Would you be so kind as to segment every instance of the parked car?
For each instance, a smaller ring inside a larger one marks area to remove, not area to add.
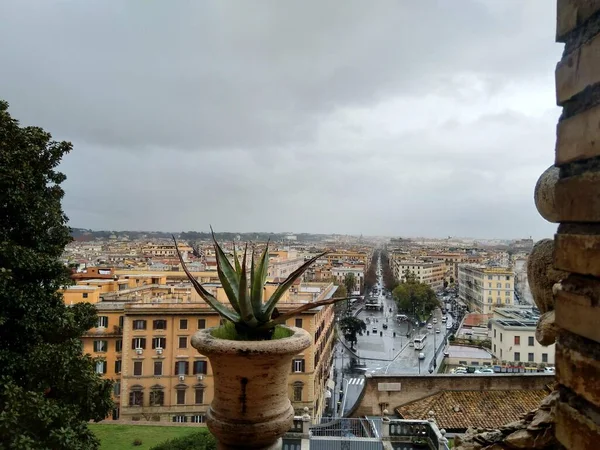
[[[544,368],[544,373],[549,373],[554,374],[555,372],[555,367],[551,366],[549,366]]]
[[[432,320],[433,324],[437,324],[437,318],[435,318]]]
[[[466,374],[468,373],[466,369],[462,368],[458,368],[453,372],[456,374]]]
[[[373,327],[372,330],[373,333],[377,333],[378,331],[376,327]]]
[[[436,334],[437,332],[439,335],[440,332],[440,328],[436,328],[435,332],[436,330]]]
[[[388,327],[388,325],[387,324],[383,324],[382,327],[383,329],[387,329]]]
[[[480,373],[485,374],[494,373],[494,370],[490,368],[483,368],[475,371],[474,373]]]

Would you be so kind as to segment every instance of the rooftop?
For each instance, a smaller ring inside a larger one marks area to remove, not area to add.
[[[447,350],[451,358],[492,358],[493,356],[491,353],[483,349],[475,347],[463,346],[450,345]]]
[[[549,393],[545,390],[480,390],[476,391],[444,391],[406,404],[396,408],[396,412],[405,419],[428,419],[430,410],[434,412],[435,419],[439,428],[449,430],[463,430],[471,427],[498,428],[507,423],[519,420],[520,415],[538,407],[540,403]]]

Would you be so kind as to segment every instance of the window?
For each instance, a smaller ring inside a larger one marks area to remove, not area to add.
[[[154,376],[162,376],[163,374],[163,365],[162,361],[155,361],[154,364]]]
[[[193,362],[193,374],[207,374],[207,361],[202,360],[198,360]]]
[[[296,318],[295,321],[295,327],[299,328],[303,328],[302,327],[303,320],[300,318]]]
[[[162,337],[154,337],[152,340],[152,348],[154,349],[158,349],[158,348],[162,349],[166,348],[166,338]]]
[[[97,322],[97,326],[98,328],[103,327],[105,328],[108,327],[108,317],[106,316],[99,316]]]
[[[534,338],[533,336],[529,336],[528,339],[528,345],[530,346],[534,346]]]
[[[206,327],[206,319],[198,319],[198,329],[205,329]]]
[[[303,359],[294,359],[292,362],[292,372],[304,372],[305,370],[305,360]]]
[[[488,275],[488,280],[492,280],[493,279],[492,275]]]
[[[301,402],[302,400],[303,386],[301,383],[295,383],[293,387],[293,401],[296,402]]]
[[[503,333],[500,333],[500,342],[504,341],[503,340]]]
[[[156,330],[166,330],[167,326],[167,321],[163,319],[159,319],[161,320],[154,320],[153,323],[153,329]]]
[[[190,418],[192,423],[205,423],[206,419],[204,415],[192,415]]]
[[[100,360],[96,362],[95,370],[97,374],[106,374],[107,370],[107,362],[104,360]]]
[[[520,336],[514,336],[514,345],[520,345]]]
[[[107,351],[108,343],[106,340],[96,340],[93,342],[93,346],[94,352],[105,352]]]
[[[509,281],[510,280],[510,276],[506,276],[506,280]]]
[[[494,354],[496,354],[496,344],[494,344]]]
[[[497,289],[503,288],[502,287],[502,283],[497,283]]]
[[[121,327],[122,328],[124,324],[124,316],[119,316],[119,327]]]
[[[187,348],[187,337],[183,336],[180,336],[179,339],[179,343],[178,347],[181,348]]]
[[[154,389],[150,392],[149,401],[150,406],[162,406],[164,403],[164,391],[161,389]]]
[[[543,363],[547,363],[548,361],[548,354],[546,353],[542,353],[542,361]]]
[[[175,374],[178,375],[187,375],[189,371],[189,362],[185,361],[177,361],[175,364]]]
[[[132,406],[143,406],[143,393],[141,390],[138,390],[130,392],[129,397],[129,405]]]
[[[136,330],[145,330],[146,328],[146,320],[134,320],[133,323],[133,329]]]
[[[497,334],[496,332],[498,331],[495,329],[494,330],[494,338],[496,338]]]
[[[510,283],[505,283],[505,287],[506,289],[510,289]]]
[[[114,396],[120,396],[121,390],[121,382],[118,380],[114,382],[113,387],[113,392]]]
[[[488,288],[491,288],[492,287],[492,283],[490,282],[488,282]]]
[[[133,372],[134,376],[141,376],[142,374],[142,361],[134,361],[134,367]]]
[[[186,319],[180,319],[179,324],[179,329],[183,330],[187,330],[188,328],[188,320]]]
[[[118,352],[122,352],[122,339],[117,339],[115,342],[115,351]]]
[[[146,338],[133,338],[132,341],[132,349],[145,349],[146,345]]]
[[[82,296],[84,299],[88,298],[88,293],[83,293]]]
[[[175,423],[183,423],[187,422],[187,417],[183,415],[176,415],[175,417],[174,415],[172,421]]]
[[[185,403],[185,389],[178,389],[176,392],[176,404],[179,405],[184,405]]]
[[[116,360],[115,361],[115,372],[116,374],[120,374],[121,372],[122,364],[122,360],[118,359]]]
[[[520,360],[520,352],[515,352],[514,355],[514,360],[517,362],[521,361]]]
[[[534,353],[528,353],[528,362],[533,362],[534,360]]]
[[[195,390],[195,404],[203,404],[204,402],[204,388],[202,387],[197,387]]]

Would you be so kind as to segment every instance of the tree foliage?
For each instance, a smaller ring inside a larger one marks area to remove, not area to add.
[[[339,325],[340,328],[345,337],[346,341],[350,343],[352,350],[357,342],[357,336],[366,331],[366,325],[364,321],[356,317],[351,316],[347,316],[340,320]]]
[[[418,282],[415,276],[409,270],[405,274],[405,281],[397,286],[393,291],[393,297],[397,304],[399,310],[411,314],[422,311],[426,314],[428,314],[439,305],[437,298],[434,291],[429,285]]]
[[[347,273],[344,278],[344,279],[343,283],[346,288],[347,294],[352,295],[355,290],[356,282],[356,277],[354,273]]]
[[[385,252],[381,252],[382,270],[382,277],[385,288],[390,292],[394,290],[398,284],[398,280],[395,277],[392,269],[390,265],[388,254]]]
[[[372,257],[371,262],[369,268],[365,274],[364,282],[364,286],[365,290],[369,290],[374,287],[377,282],[376,270],[378,258],[378,253],[374,253]]]
[[[82,353],[81,335],[97,323],[95,306],[85,303],[66,307],[59,289],[70,283],[69,272],[58,260],[71,238],[66,217],[62,211],[61,202],[64,192],[59,185],[66,179],[63,174],[55,170],[64,155],[71,150],[71,143],[52,141],[50,134],[37,127],[22,127],[8,114],[8,104],[0,100],[0,411],[0,449],[94,449],[98,447],[97,439],[87,427],[87,421],[105,419],[112,407],[110,381],[101,379],[94,371],[94,359]]]

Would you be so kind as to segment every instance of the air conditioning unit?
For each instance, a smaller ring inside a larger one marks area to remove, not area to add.
[[[198,376],[197,374],[197,379],[199,380],[203,380],[203,376],[204,375],[200,374]]]
[[[137,348],[136,351],[137,354],[140,355],[143,353],[143,349],[139,348]]]
[[[185,380],[185,376],[184,375],[180,375],[179,377],[179,381],[183,381]]]
[[[156,353],[160,355],[163,353],[163,349],[161,348],[156,348]]]

